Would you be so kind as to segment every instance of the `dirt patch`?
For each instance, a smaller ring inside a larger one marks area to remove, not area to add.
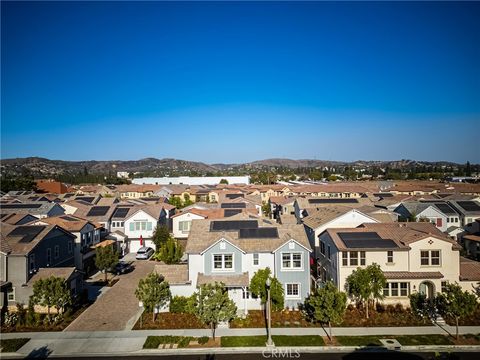
[[[192,314],[180,313],[171,313],[169,312],[157,314],[155,321],[153,321],[153,317],[151,313],[145,313],[145,311],[134,326],[132,330],[159,329],[196,329],[209,328],[201,322],[196,316]]]

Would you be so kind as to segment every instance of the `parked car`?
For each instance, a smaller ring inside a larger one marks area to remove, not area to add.
[[[154,250],[152,248],[148,247],[141,247],[137,252],[136,259],[139,260],[147,260],[154,254]]]
[[[124,261],[121,261],[114,267],[113,272],[114,274],[118,275],[127,273],[133,270],[134,269],[132,265],[131,264]]]

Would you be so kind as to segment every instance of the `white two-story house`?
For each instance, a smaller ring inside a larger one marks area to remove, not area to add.
[[[432,297],[441,291],[446,282],[457,282],[465,289],[474,292],[477,285],[476,281],[470,280],[477,277],[461,260],[459,252],[461,248],[455,241],[441,232],[432,223],[400,223],[382,224],[368,223],[354,229],[350,228],[328,229],[319,236],[324,251],[321,255],[324,259],[326,271],[326,280],[333,280],[340,290],[345,290],[346,278],[359,267],[365,267],[374,263],[379,264],[387,279],[387,285],[384,291],[385,303],[400,303],[409,306],[409,294],[416,292],[424,293],[428,297]]]
[[[245,313],[250,309],[259,309],[261,305],[260,300],[252,297],[248,287],[251,279],[259,269],[270,268],[272,275],[278,279],[284,288],[285,300],[285,306],[296,309],[310,293],[310,257],[311,249],[306,235],[302,225],[294,225],[282,226],[269,221],[239,215],[231,218],[214,220],[193,220],[186,247],[186,252],[188,256],[188,265],[185,269],[188,275],[184,284],[171,286],[172,294],[179,294],[184,295],[193,293],[202,284],[218,282],[224,283],[228,290],[229,295],[235,302],[239,311]]]

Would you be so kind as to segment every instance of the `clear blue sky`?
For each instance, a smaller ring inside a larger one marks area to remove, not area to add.
[[[345,160],[369,159],[388,160],[407,158],[421,160],[480,161],[480,3],[415,2],[295,3],[284,2],[208,3],[167,2],[1,2],[1,36],[1,158],[33,156],[70,160],[138,159],[145,157],[169,157],[208,162],[240,162],[275,157]]]

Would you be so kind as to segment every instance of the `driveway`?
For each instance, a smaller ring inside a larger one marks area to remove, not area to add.
[[[151,261],[134,261],[135,270],[130,273],[118,276],[119,280],[116,284],[101,296],[63,331],[104,331],[127,330],[131,329],[140,313],[140,309],[138,305],[138,301],[134,293],[140,279],[144,277],[154,269],[155,262]]]

